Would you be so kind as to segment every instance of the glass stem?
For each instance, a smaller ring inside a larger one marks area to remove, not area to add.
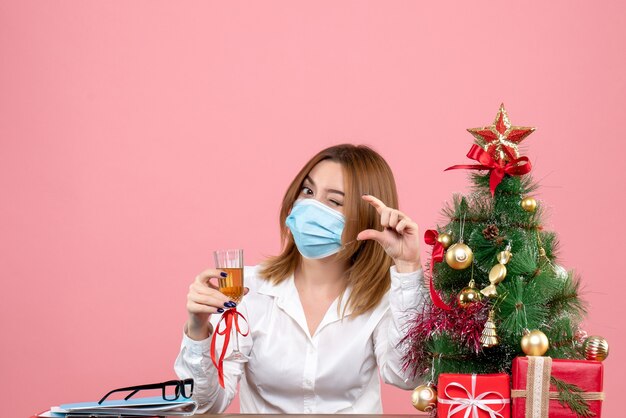
[[[235,347],[234,351],[237,352],[239,352],[239,345],[238,336],[238,332],[236,327],[233,327],[233,331],[235,335],[234,334],[235,343]]]

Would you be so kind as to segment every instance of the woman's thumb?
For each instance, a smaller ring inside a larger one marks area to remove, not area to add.
[[[383,245],[384,241],[384,237],[383,232],[372,229],[368,229],[360,232],[357,236],[357,240],[361,241],[364,240],[372,240],[376,241],[380,244]]]

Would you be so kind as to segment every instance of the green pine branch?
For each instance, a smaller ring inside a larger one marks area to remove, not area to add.
[[[501,345],[491,348],[487,351],[475,353],[459,342],[457,337],[445,333],[434,334],[426,344],[427,350],[431,354],[432,366],[434,366],[433,381],[437,382],[439,374],[444,373],[463,373],[467,374],[476,373],[510,373],[511,369],[512,361],[515,355],[507,346]]]
[[[579,387],[573,384],[568,383],[552,376],[550,377],[551,382],[556,388],[558,392],[558,401],[562,406],[567,407],[579,417],[592,417],[596,414],[592,412],[588,403],[581,395],[584,391]]]
[[[543,303],[548,304],[550,300],[555,300],[560,297],[563,290],[563,281],[549,264],[544,266],[535,272],[533,277],[529,281],[529,285],[533,286],[537,292],[543,296]],[[548,312],[554,316],[560,314],[563,310],[556,307],[557,309]]]
[[[549,340],[550,344],[549,351],[544,355],[554,358],[560,358],[581,359],[585,357],[582,354],[581,348],[574,334],[574,330],[578,327],[577,321],[568,316],[562,316],[551,319],[548,325],[545,329],[545,333]]]
[[[568,273],[568,277],[560,283],[560,291],[553,296],[548,303],[549,311],[551,315],[556,315],[560,312],[567,312],[574,318],[581,319],[587,314],[586,304],[579,298],[580,288],[580,277],[574,277]]]
[[[507,277],[504,282],[498,286],[498,292],[503,295],[499,300],[499,311],[498,318],[500,322],[498,326],[498,330],[502,340],[509,344],[514,345],[519,352],[519,342],[525,328],[532,329],[541,328],[541,324],[545,323],[548,317],[548,310],[545,304],[546,300],[541,288],[534,283],[526,283],[523,278],[519,277]]]
[[[539,188],[539,184],[533,181],[532,177],[528,175],[519,177],[505,176],[505,177],[496,190],[496,194],[505,196],[510,195],[530,194]],[[476,192],[486,195],[490,197],[490,173],[475,173],[470,173],[470,178]]]

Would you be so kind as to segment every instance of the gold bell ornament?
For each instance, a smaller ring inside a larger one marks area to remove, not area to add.
[[[473,279],[469,283],[467,287],[463,288],[457,297],[457,302],[460,307],[466,308],[482,299],[480,292],[475,288],[475,283]]]
[[[496,285],[503,281],[506,276],[507,272],[506,265],[510,260],[512,256],[510,244],[506,246],[508,247],[503,251],[499,252],[497,256],[498,264],[493,266],[489,273],[489,280],[491,284],[482,289],[481,292],[484,295],[488,297],[496,297],[497,295]]]
[[[437,407],[437,392],[431,383],[425,385],[421,385],[417,387],[413,390],[411,398],[413,406],[418,410],[424,412],[430,412]]]
[[[486,322],[480,338],[480,341],[483,347],[489,348],[495,346],[499,344],[499,339],[497,335],[497,331],[495,323],[495,314],[493,310],[489,310],[488,318]]]
[[[528,212],[532,213],[536,211],[537,206],[537,202],[535,198],[528,196],[524,198],[523,198],[520,204],[522,208],[523,209]]]
[[[585,355],[586,360],[604,361],[608,356],[609,352],[609,347],[608,343],[606,339],[600,336],[590,336],[586,338],[583,344],[583,348]]]
[[[538,330],[534,330],[530,331],[526,330],[521,340],[521,347],[523,352],[528,356],[542,356],[546,353],[549,348],[549,342],[547,337],[542,331]]]

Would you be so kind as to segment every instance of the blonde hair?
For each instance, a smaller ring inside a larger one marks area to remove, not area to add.
[[[346,221],[342,237],[342,243],[349,243],[337,255],[342,260],[349,261],[349,266],[345,274],[346,284],[351,286],[352,290],[345,306],[351,308],[354,315],[360,315],[377,306],[390,287],[390,276],[389,271],[392,261],[380,244],[372,240],[356,241],[358,233],[366,229],[381,229],[380,217],[371,205],[361,199],[363,194],[369,194],[377,197],[390,207],[398,208],[398,197],[394,178],[390,167],[380,155],[369,147],[361,145],[341,144],[322,150],[306,163],[290,184],[283,199],[279,218],[283,251],[279,255],[269,258],[262,264],[261,277],[276,284],[286,279],[294,272],[301,260],[301,256],[287,227],[285,221],[300,193],[304,180],[313,168],[321,161],[329,160],[342,164],[344,179],[344,213]]]

